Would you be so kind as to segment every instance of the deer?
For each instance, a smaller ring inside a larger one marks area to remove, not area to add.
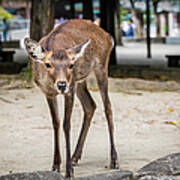
[[[24,38],[24,42],[27,53],[31,61],[34,81],[44,94],[46,98],[52,119],[54,135],[54,156],[52,170],[56,172],[60,172],[60,168],[61,160],[59,143],[60,119],[58,113],[57,95],[62,94],[64,97],[64,116],[63,125],[66,147],[66,177],[73,177],[73,166],[77,165],[79,160],[81,159],[83,148],[90,124],[96,108],[96,105],[89,92],[87,86],[87,78],[90,73],[94,72],[102,99],[104,107],[105,115],[107,120],[110,142],[110,168],[115,169],[119,168],[118,160],[114,140],[114,127],[112,117],[112,113],[111,104],[108,93],[108,63],[113,45],[111,37],[107,32],[100,27],[89,20],[77,19],[70,19],[54,28],[50,33],[45,36],[38,42],[28,37]],[[71,118],[75,94],[76,94],[81,103],[84,114],[82,126],[76,147],[72,157],[71,154],[70,132],[71,124]]]

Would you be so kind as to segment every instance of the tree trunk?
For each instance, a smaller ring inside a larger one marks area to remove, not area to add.
[[[31,16],[30,33],[30,37],[35,40],[38,41],[44,36],[48,34],[53,28],[54,24],[54,0],[31,0],[32,5],[31,12]],[[30,60],[26,68],[23,70],[25,75],[26,75],[26,78],[31,81],[32,79],[32,73],[31,62]]]
[[[140,33],[140,37],[144,37],[144,18],[143,17],[144,13],[139,12],[138,14],[137,12],[137,16],[140,24],[139,25],[140,32],[138,33]]]
[[[30,17],[30,0],[26,0],[26,5],[25,14],[25,18],[29,19]]]
[[[142,36],[143,32],[142,33],[141,23],[136,12],[134,1],[135,0],[130,0],[131,7],[131,11],[133,20],[134,23],[136,28],[135,29],[135,35],[138,39],[139,38]]]
[[[158,3],[160,1],[153,1],[154,11],[155,16],[156,30],[156,36],[159,37],[161,36],[160,31],[160,19],[159,15],[157,11]]]
[[[169,13],[167,11],[165,14],[165,35],[168,36],[169,36]]]
[[[75,9],[74,4],[75,4],[74,0],[72,0],[70,1],[71,11],[71,18],[75,18]]]
[[[147,44],[147,57],[150,58],[151,58],[151,44],[150,29],[150,23],[151,25],[150,16],[150,7],[149,0],[146,0],[146,13],[147,21],[146,20],[147,25],[146,34],[147,38],[146,36]]]
[[[92,0],[83,0],[83,19],[89,19],[93,21],[94,17],[93,19],[93,9]]]
[[[161,36],[160,29],[161,29],[160,24],[160,17],[158,13],[155,13],[155,17],[156,29],[156,36],[159,37]]]
[[[31,18],[30,36],[33,39],[39,41],[42,37],[46,35],[53,29],[54,23],[54,0],[32,0]]]
[[[110,62],[110,65],[115,65],[116,63],[116,48],[115,50],[116,45],[115,32],[114,18],[115,6],[115,2],[116,0],[107,1],[107,2],[104,0],[99,1],[101,2],[101,27],[107,31],[112,37],[114,40],[114,47],[111,53],[109,64]]]
[[[120,9],[120,5],[118,0],[116,0],[115,15],[115,33],[116,41],[117,45],[123,45],[122,41],[121,28],[121,16]]]

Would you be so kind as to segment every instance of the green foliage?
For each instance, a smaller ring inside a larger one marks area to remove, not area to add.
[[[121,21],[125,19],[126,15],[130,13],[130,12],[127,8],[123,8],[121,5],[120,9],[121,15]]]
[[[13,17],[13,15],[11,14],[3,8],[1,6],[0,8],[0,20],[4,19],[2,18],[9,19]]]
[[[28,82],[32,81],[33,74],[32,73],[32,68],[30,63],[28,63],[28,65],[24,68],[22,70],[20,74],[20,77],[27,81],[30,81]]]

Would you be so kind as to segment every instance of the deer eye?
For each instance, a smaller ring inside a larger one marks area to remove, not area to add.
[[[51,64],[47,62],[46,61],[45,65],[47,68],[51,68]]]
[[[69,67],[69,69],[72,69],[74,66],[74,64],[70,64]]]

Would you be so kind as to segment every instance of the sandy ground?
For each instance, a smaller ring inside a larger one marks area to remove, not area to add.
[[[124,170],[130,170],[135,171],[151,161],[166,155],[180,151],[180,127],[165,123],[168,121],[176,121],[180,122],[180,85],[173,81],[151,81],[136,79],[110,79],[110,95],[114,117],[116,146],[119,158],[120,168]],[[21,87],[28,87],[27,83],[17,80],[13,81],[4,76],[0,78],[0,175],[12,172],[25,172],[51,170],[53,155],[53,136],[52,125],[44,95],[40,91],[38,88],[18,88]],[[95,113],[88,135],[82,158],[75,170],[75,176],[86,176],[98,173],[111,171],[108,167],[110,157],[110,153],[107,126],[99,93],[96,87],[91,86],[91,93],[96,102],[98,108]],[[78,135],[82,121],[83,113],[79,102],[76,97],[72,119],[72,131],[71,135],[72,149],[73,150],[77,141]],[[62,172],[64,175],[65,165],[65,141],[61,125],[61,140]],[[63,96],[58,96],[61,122],[63,118]],[[90,79],[91,84],[95,83]]]

